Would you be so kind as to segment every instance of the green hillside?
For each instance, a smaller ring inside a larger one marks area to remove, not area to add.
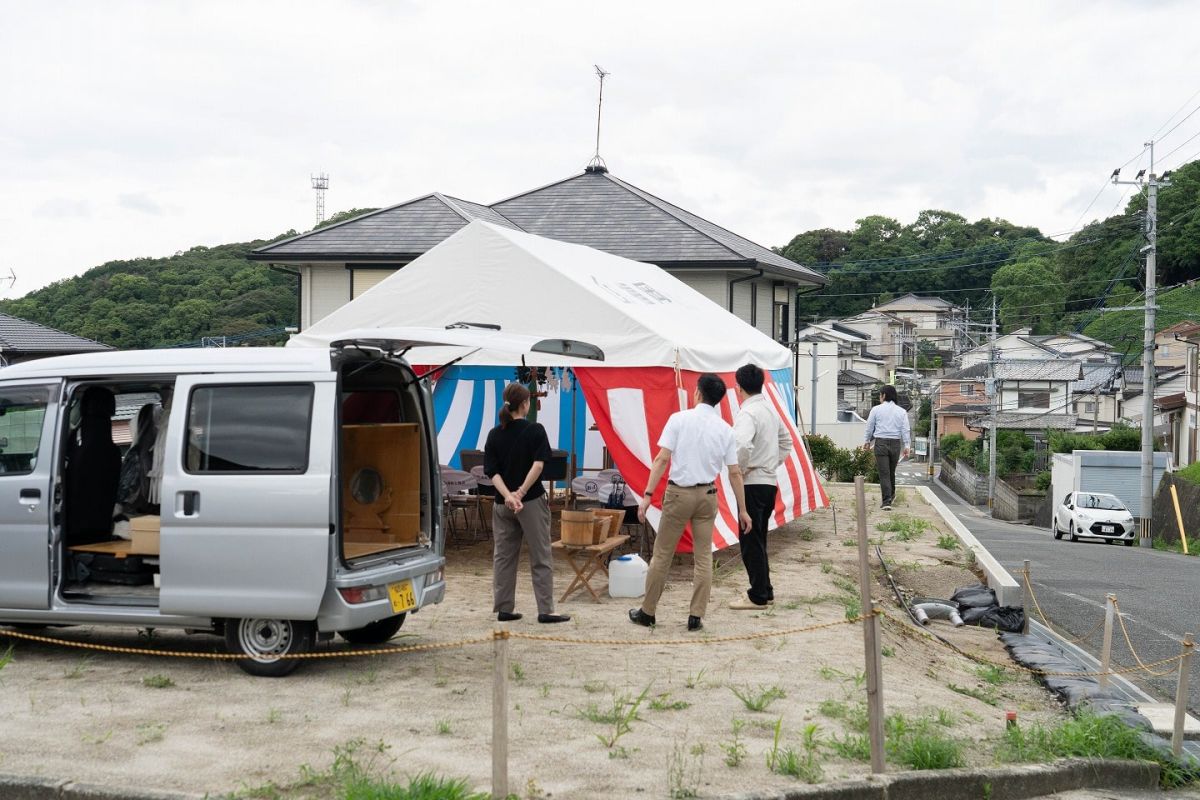
[[[1135,357],[1140,353],[1143,334],[1144,316],[1141,311],[1120,311],[1100,314],[1082,331],[1087,335],[1111,343],[1123,351],[1130,342],[1134,343],[1129,352]],[[1160,330],[1182,321],[1200,321],[1200,282],[1187,286],[1182,286],[1157,295],[1159,309],[1156,319],[1156,328]]]

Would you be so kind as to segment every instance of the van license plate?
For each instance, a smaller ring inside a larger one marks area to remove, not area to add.
[[[1102,532],[1107,533],[1111,533],[1115,532],[1115,526],[1109,525],[1102,525]]]
[[[388,585],[388,590],[389,598],[391,603],[392,611],[397,614],[410,610],[416,606],[415,594],[412,582],[411,580],[406,580]]]

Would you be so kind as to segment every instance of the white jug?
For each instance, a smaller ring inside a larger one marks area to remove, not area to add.
[[[609,597],[641,597],[645,592],[645,584],[648,571],[648,565],[638,554],[629,554],[612,559],[609,564]]]

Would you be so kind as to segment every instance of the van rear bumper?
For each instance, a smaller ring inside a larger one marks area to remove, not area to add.
[[[442,602],[445,591],[445,582],[440,573],[445,563],[444,558],[433,553],[417,557],[410,557],[398,563],[389,563],[336,574],[327,587],[318,614],[317,623],[318,631],[327,632],[357,629],[395,614],[387,597],[359,603],[349,603],[338,589],[386,589],[387,585],[407,580],[412,581],[417,606],[411,612],[430,604]]]

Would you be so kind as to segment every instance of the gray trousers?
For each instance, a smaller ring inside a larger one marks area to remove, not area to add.
[[[504,503],[499,495],[493,509],[494,564],[494,612],[514,612],[517,571],[522,540],[527,544],[535,599],[539,614],[554,614],[553,577],[553,566],[551,546],[551,516],[545,495],[525,503],[521,511],[515,515]]]
[[[676,548],[687,524],[691,522],[693,539],[693,589],[689,612],[690,616],[703,617],[710,597],[712,572],[712,538],[718,507],[715,491],[707,487],[681,487],[669,485],[664,496],[663,511],[648,571],[642,612],[654,617],[662,593],[665,587]]]
[[[889,505],[894,501],[896,488],[895,479],[895,472],[903,447],[901,439],[875,438],[874,443],[874,451],[879,477],[882,505]]]

